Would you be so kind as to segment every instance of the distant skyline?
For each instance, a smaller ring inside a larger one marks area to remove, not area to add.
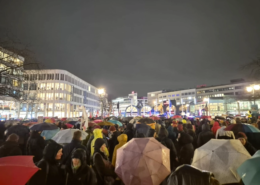
[[[16,36],[23,43],[29,46],[46,69],[63,69],[72,73],[97,87],[104,87],[111,98],[123,96],[135,91],[141,96],[146,96],[147,92],[165,89],[178,89],[193,88],[201,84],[211,85],[226,84],[232,79],[245,77],[243,70],[238,69],[243,65],[251,61],[260,55],[260,0],[254,0],[247,1],[239,0],[220,1],[216,0],[211,1],[205,0],[186,0],[182,1],[172,0],[159,1],[155,0],[138,0],[124,1],[120,0],[100,1],[70,1],[66,0],[44,1],[26,0],[22,1],[8,0],[0,0],[0,38],[9,32]]]

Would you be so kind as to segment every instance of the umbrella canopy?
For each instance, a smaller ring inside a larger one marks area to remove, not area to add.
[[[79,121],[69,121],[68,123],[72,125],[74,125]]]
[[[61,118],[61,121],[66,121],[68,119],[66,118]]]
[[[120,122],[116,120],[110,120],[107,122],[110,122],[116,124],[121,127],[122,126],[124,125]]]
[[[229,131],[233,131],[235,135],[239,132],[250,133],[260,133],[260,130],[253,126],[249,124],[232,124],[228,126],[225,130]]]
[[[102,122],[96,123],[96,125],[103,126],[111,126],[115,124],[110,122],[104,121]]]
[[[45,138],[45,140],[49,140],[55,136],[57,132],[58,133],[60,131],[59,127],[58,129],[52,130],[43,130],[41,134],[41,136]]]
[[[122,180],[125,185],[158,185],[169,175],[171,171],[170,166],[170,158],[169,153],[170,153],[169,149],[164,146],[160,143],[154,138],[134,138],[117,150],[117,155],[115,171]]]
[[[108,120],[118,120],[118,118],[114,116],[110,116],[109,118],[108,116]]]
[[[154,120],[160,120],[160,118],[155,116],[151,116],[150,118]]]
[[[122,120],[125,121],[129,121],[133,119],[133,117],[123,117]]]
[[[55,130],[59,128],[55,125],[50,123],[44,123],[46,122],[42,123],[41,123],[33,125],[30,127],[30,130],[38,131],[49,130]]]
[[[201,116],[201,119],[210,119],[212,117],[210,116]]]
[[[179,115],[175,115],[171,118],[181,118],[183,117]]]
[[[64,129],[66,130],[61,130],[57,133],[56,134],[52,139],[53,140],[57,142],[58,143],[62,144],[66,143],[70,143],[72,141],[73,135],[75,131],[80,131],[77,129]],[[82,140],[86,139],[86,138],[88,134],[86,132],[82,131],[81,130],[82,136]]]
[[[260,168],[260,150],[258,150],[252,157],[244,162],[237,170],[237,171],[239,175],[242,179],[243,183],[246,185],[259,185],[260,181],[260,174],[259,176]]]
[[[52,119],[47,119],[46,118],[45,123],[55,123],[55,119],[51,118]]]
[[[69,128],[71,128],[75,126],[73,125],[68,123],[64,124]]]
[[[93,121],[96,123],[104,122],[102,121],[104,120],[100,120],[98,119]]]
[[[225,120],[225,118],[221,116],[215,116],[215,119]]]
[[[17,125],[21,122],[17,120],[8,120],[4,123],[5,127],[15,126],[13,125]]]
[[[23,125],[14,125],[7,129],[6,136],[10,136],[9,135],[14,133],[18,135],[20,137],[19,139],[28,137],[29,135],[30,130],[28,129],[29,128]]]
[[[191,165],[203,170],[211,171],[220,182],[222,184],[232,183],[236,183],[240,181],[240,179],[236,171],[239,166],[245,161],[251,157],[248,152],[239,140],[210,139],[211,140],[199,148],[195,150],[193,161]]]
[[[139,120],[138,119],[138,123],[149,124],[155,123],[156,122],[152,119],[148,118],[143,118]]]
[[[138,122],[139,119],[140,121],[141,117],[136,117],[132,119],[128,122],[133,124],[137,122]]]
[[[3,185],[22,185],[26,184],[31,177],[38,171],[38,169],[33,162],[33,156],[9,156],[11,157],[6,157],[0,158],[0,184]]]

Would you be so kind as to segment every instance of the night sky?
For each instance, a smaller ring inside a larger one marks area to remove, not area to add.
[[[91,0],[44,0],[0,0],[0,37],[4,36],[6,32],[10,32],[31,48],[41,63],[48,69],[65,69],[97,87],[105,87],[108,93],[114,97],[126,95],[132,91],[137,91],[139,95],[146,95],[147,92],[165,89],[192,88],[198,85],[205,84],[210,85],[228,83],[230,79],[245,77],[240,67],[260,55],[260,0],[254,0],[132,0]]]

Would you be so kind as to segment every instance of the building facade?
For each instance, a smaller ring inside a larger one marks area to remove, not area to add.
[[[16,118],[18,114],[19,101],[23,93],[22,83],[23,79],[23,67],[24,59],[23,57],[16,54],[1,47],[0,48],[0,119],[3,119]]]
[[[86,109],[86,110],[94,115],[100,112],[100,103],[97,88],[76,76],[69,72],[64,70],[56,69],[51,70],[26,70],[26,74],[24,76],[24,82],[23,86],[24,92],[21,103],[20,117],[26,117],[31,118],[40,116],[51,117],[78,117],[82,115],[82,111],[83,105]]]

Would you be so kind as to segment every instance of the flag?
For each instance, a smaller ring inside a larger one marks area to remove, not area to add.
[[[92,118],[92,115],[91,112],[89,117]]]

